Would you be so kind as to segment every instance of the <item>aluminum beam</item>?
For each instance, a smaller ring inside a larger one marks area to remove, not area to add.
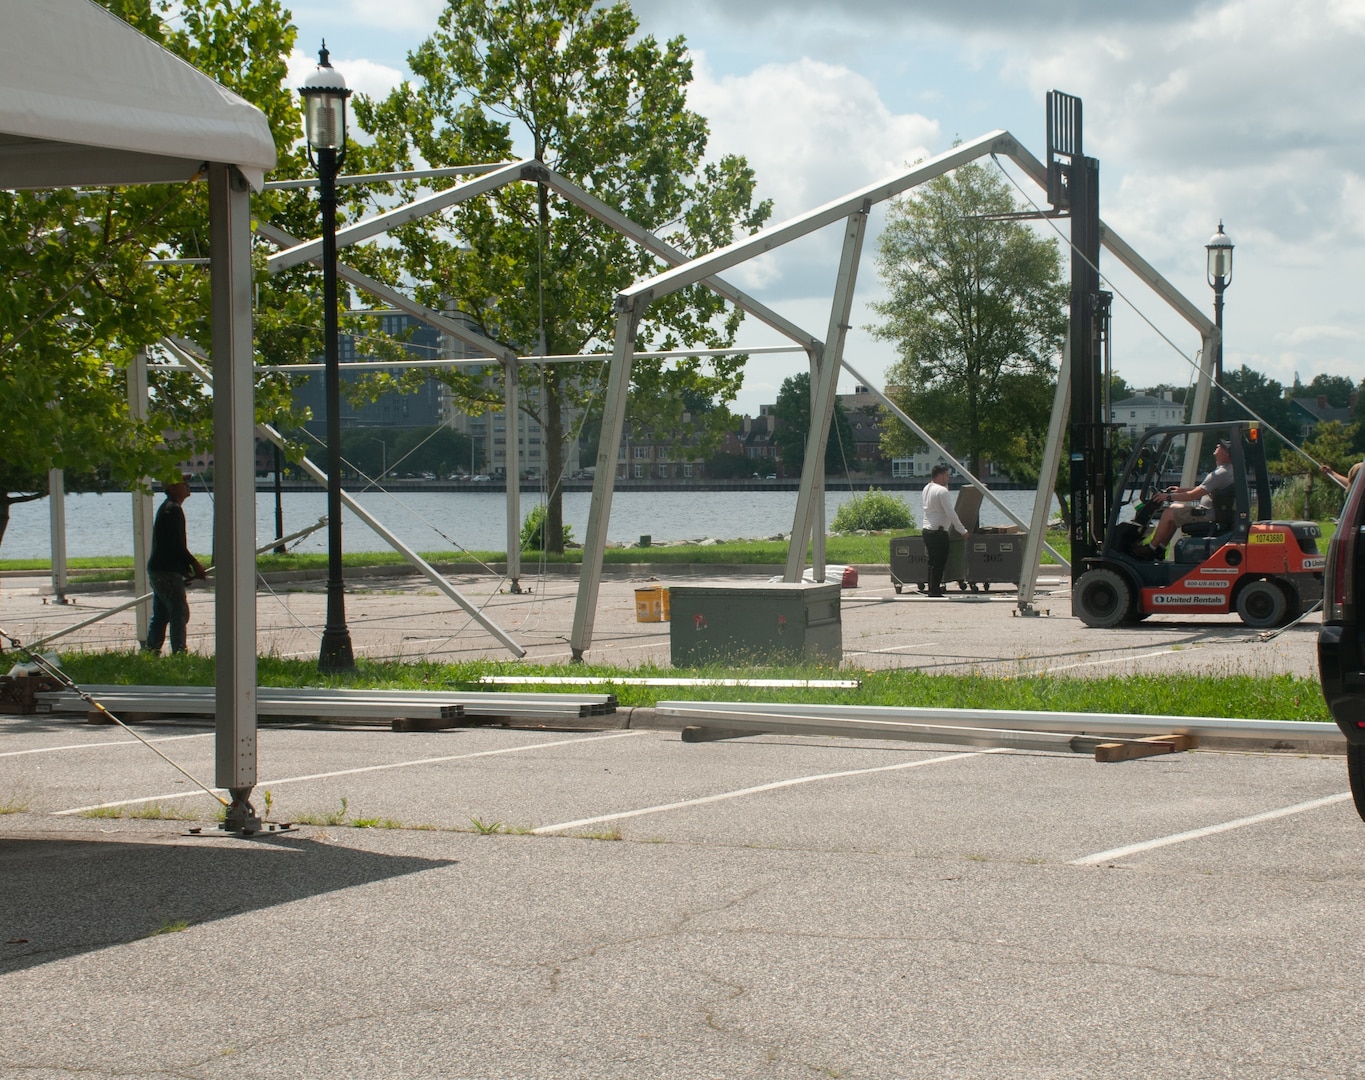
[[[153,495],[135,489],[131,494],[131,505],[133,533],[134,593],[139,598],[145,597],[151,592],[146,563],[150,553],[150,544],[154,522],[153,511]],[[130,415],[136,421],[145,421],[149,414],[148,357],[145,349],[139,349],[127,369],[127,391]],[[135,607],[135,623],[138,642],[146,641],[151,605],[146,599],[139,599]]]
[[[1069,413],[1071,383],[1070,376],[1070,337],[1064,343],[1063,351],[1039,476],[1033,511],[1026,538],[1018,592],[1017,608],[1021,613],[1035,614],[1032,602],[1035,593],[1040,552],[1044,546],[1048,517],[1059,468],[1063,439],[1063,426]]]
[[[825,580],[824,535],[824,491],[825,451],[834,410],[837,387],[860,259],[871,203],[866,200],[846,221],[844,240],[824,347],[816,356],[817,379],[812,372],[810,401],[811,420],[784,576],[785,582],[801,581],[807,541],[815,536],[813,574],[814,581]]]
[[[1194,399],[1191,411],[1190,423],[1195,424],[1205,423],[1211,398],[1218,343],[1218,332],[1215,326],[1211,332],[1204,335]],[[1198,467],[1202,448],[1203,432],[1193,432],[1188,436],[1181,478],[1181,487],[1188,488],[1195,486],[1200,478]]]
[[[520,506],[520,450],[519,363],[515,357],[504,363],[504,411],[506,431],[504,464],[506,477],[505,495],[507,573],[513,594],[521,592],[519,581],[521,573]]]
[[[896,175],[860,189],[851,194],[705,255],[681,266],[637,283],[621,294],[618,303],[636,299],[657,300],[746,261],[860,212],[862,207],[885,201],[986,154],[1011,151],[1017,145],[1007,131],[1000,130],[977,139],[930,159],[906,173]]]
[[[250,187],[239,171],[226,164],[209,164],[210,245],[214,255],[211,277],[212,353],[216,377],[213,383],[213,415],[215,467],[214,551],[218,568],[215,581],[216,784],[234,795],[226,824],[241,827],[255,817],[247,800],[257,780],[257,684],[255,564],[254,404]]]
[[[491,171],[468,183],[441,191],[337,230],[336,241],[339,248],[356,243],[459,203],[494,190],[514,180],[535,178],[526,174],[528,169],[533,169],[538,163],[522,161]],[[271,273],[321,257],[322,242],[320,238],[299,243],[271,257],[268,264]]]
[[[590,647],[602,572],[602,563],[611,504],[614,492],[617,454],[623,433],[635,340],[639,321],[644,309],[644,302],[622,304],[618,309],[614,352],[611,358],[588,523],[584,543],[578,590],[570,642],[573,662],[581,662],[585,651]]]
[[[1201,736],[1344,739],[1336,724],[1328,722],[1258,720],[1202,717],[1061,712],[835,705],[824,705],[806,711],[831,721],[886,721],[1040,731],[1128,735],[1136,736],[1169,733]],[[740,711],[753,717],[794,712],[790,704],[769,703],[659,701],[655,715],[685,720],[692,715],[703,715],[710,710]]]
[[[67,549],[64,474],[62,469],[50,469],[48,474],[51,560],[51,579],[53,591],[59,603],[65,603],[68,577],[67,568]]]
[[[729,710],[722,706],[692,710],[656,709],[656,715],[683,722],[693,721],[699,737],[690,739],[688,728],[683,728],[683,742],[768,734],[869,739],[918,743],[932,743],[1060,753],[1094,753],[1099,745],[1106,740],[1102,737],[1049,732],[896,721],[882,719],[840,720],[826,718],[817,711],[803,711],[797,706],[783,706],[788,711],[754,714],[742,709]]]

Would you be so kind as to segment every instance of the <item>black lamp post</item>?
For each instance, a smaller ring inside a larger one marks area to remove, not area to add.
[[[1223,293],[1231,281],[1234,244],[1224,232],[1221,220],[1217,232],[1206,245],[1207,261],[1207,279],[1215,294],[1215,323],[1219,333],[1215,362],[1215,422],[1221,422],[1223,418],[1223,335]]]
[[[345,157],[346,121],[346,99],[351,93],[341,75],[332,68],[324,40],[317,70],[308,76],[301,91],[310,161],[318,171],[323,240],[325,388],[327,408],[327,491],[328,549],[327,610],[319,657],[319,670],[325,673],[353,670],[355,665],[350,634],[346,624],[342,565],[340,412],[336,222],[336,177]]]

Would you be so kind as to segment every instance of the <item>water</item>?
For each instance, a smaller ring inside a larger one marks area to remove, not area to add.
[[[634,544],[645,534],[656,542],[704,539],[755,539],[790,533],[797,496],[795,491],[616,492],[608,532],[609,543]],[[419,551],[471,550],[500,551],[506,550],[505,497],[501,492],[368,492],[356,496],[358,502],[408,545]],[[67,557],[132,556],[131,498],[123,494],[68,494],[66,503]],[[50,558],[48,501],[44,500],[12,506],[10,524],[0,547],[0,559]],[[185,505],[191,549],[202,554],[212,551],[213,496],[196,490]],[[282,499],[286,534],[313,524],[325,514],[326,494],[319,492],[286,492]],[[348,511],[343,512],[343,550],[350,552],[390,550],[384,540]],[[585,539],[590,503],[590,492],[567,492],[564,497],[564,517],[578,543]],[[275,504],[272,492],[257,492],[257,547],[274,539]],[[1033,491],[1002,491],[996,495],[1026,522],[1032,513]],[[321,529],[290,548],[302,552],[326,552],[326,529]],[[1010,524],[1009,519],[988,501],[981,506],[982,526]],[[827,492],[827,526],[842,503],[854,497],[854,492]],[[892,492],[904,498],[919,521],[919,491]],[[522,492],[522,517],[538,500],[532,492]]]

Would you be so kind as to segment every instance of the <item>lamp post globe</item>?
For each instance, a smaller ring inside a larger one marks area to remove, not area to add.
[[[1224,231],[1224,223],[1220,220],[1217,231],[1205,246],[1207,259],[1206,268],[1207,279],[1215,294],[1215,324],[1218,330],[1218,341],[1216,349],[1214,377],[1216,390],[1214,395],[1215,421],[1223,420],[1223,295],[1232,278],[1234,244]]]
[[[342,563],[339,353],[336,223],[336,176],[345,157],[346,133],[346,100],[351,93],[342,77],[330,64],[325,40],[319,53],[318,69],[307,77],[300,93],[303,99],[309,160],[318,171],[322,236],[326,420],[328,552],[327,609],[319,656],[319,670],[326,673],[354,670],[353,648],[345,615]]]

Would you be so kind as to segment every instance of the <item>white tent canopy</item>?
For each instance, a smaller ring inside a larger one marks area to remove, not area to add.
[[[217,564],[215,616],[216,721],[215,768],[217,785],[233,795],[226,821],[229,828],[260,827],[249,798],[257,779],[254,442],[251,243],[249,192],[276,163],[269,123],[261,112],[89,0],[0,0],[0,189],[73,187],[187,181],[202,174],[207,178],[211,267],[215,487],[214,550]]]
[[[122,184],[179,181],[192,179],[206,161],[234,164],[257,190],[277,159],[268,121],[261,112],[90,0],[0,0],[0,184],[9,188]]]

